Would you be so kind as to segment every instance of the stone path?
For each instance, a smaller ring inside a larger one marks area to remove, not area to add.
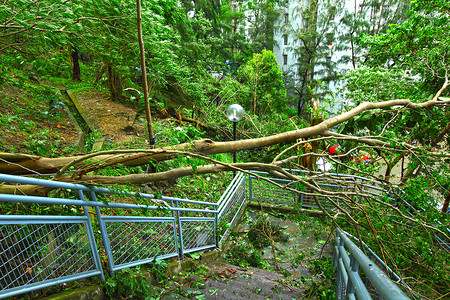
[[[227,299],[231,300],[242,299],[286,299],[290,300],[303,298],[304,294],[304,288],[298,286],[300,282],[291,278],[286,278],[282,275],[265,270],[252,267],[248,269],[237,267],[220,260],[208,264],[208,270],[203,273],[199,272],[200,274],[190,273],[186,276],[181,275],[173,278],[173,283],[167,288],[167,292],[161,299]]]

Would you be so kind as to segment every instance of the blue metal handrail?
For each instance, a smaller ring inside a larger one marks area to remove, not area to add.
[[[25,258],[22,253],[28,252],[33,249],[40,253],[43,258],[37,262],[36,255],[19,263],[0,259],[0,298],[19,294],[68,281],[94,276],[104,277],[88,207],[94,209],[101,236],[101,242],[107,257],[108,268],[110,272],[150,262],[156,258],[182,257],[188,253],[224,246],[228,237],[245,209],[248,201],[254,200],[293,205],[299,200],[296,192],[276,187],[269,187],[259,184],[267,194],[256,194],[255,176],[238,173],[216,203],[161,196],[157,199],[154,195],[127,192],[91,186],[0,174],[0,182],[8,182],[74,190],[78,192],[78,199],[72,199],[17,195],[0,195],[0,202],[14,202],[62,205],[72,205],[83,208],[84,216],[0,216],[0,252],[9,251],[18,258]],[[378,271],[361,265],[365,263],[375,265],[370,259],[361,255],[361,251],[342,232],[338,232],[336,238],[338,243],[336,265],[340,268],[338,286],[343,286],[349,299],[355,296],[364,299],[369,293],[360,280],[356,266],[360,265],[367,277],[376,276],[370,280],[376,289],[395,286],[386,275],[382,276]],[[381,182],[351,175],[333,174],[334,178],[328,182],[318,182],[319,186],[333,190],[346,189],[355,191],[356,187],[368,194],[380,196],[388,193]],[[165,216],[148,217],[136,216],[105,216],[100,213],[101,208],[125,209],[155,211],[166,211]],[[144,205],[98,201],[97,196],[103,194],[111,194],[128,197],[137,196],[151,200],[157,205]],[[60,273],[64,262],[81,267],[70,273]],[[270,179],[283,184],[290,184],[295,189],[302,189],[301,185],[285,179]],[[32,266],[39,262],[47,268],[43,272]],[[306,207],[315,207],[310,203],[306,203],[307,198],[302,196],[301,203]],[[9,267],[18,279],[2,272]],[[14,239],[21,239],[20,244],[7,239],[14,234],[18,235]],[[341,185],[348,182],[336,178],[353,178],[352,184]],[[326,199],[316,195],[326,208]],[[385,299],[398,299],[391,295],[387,295]],[[292,170],[296,174],[306,173],[304,171]],[[267,177],[268,173],[254,172]],[[82,254],[82,258],[72,255],[75,253]],[[89,195],[90,200],[85,199],[85,194]],[[52,258],[57,264],[52,265]],[[7,283],[13,280],[13,285]],[[19,250],[23,246],[25,250]]]
[[[0,194],[0,202],[36,203],[50,205],[72,205],[83,209],[84,216],[0,216],[0,298],[8,297],[57,284],[98,275],[104,280],[102,267],[88,207],[92,207],[95,211],[110,272],[150,262],[157,258],[183,257],[186,253],[214,248],[218,246],[216,236],[218,220],[218,204],[214,203],[169,197],[161,197],[156,199],[154,195],[127,192],[68,183],[0,174],[0,182],[26,184],[78,191],[78,199]],[[107,208],[158,211],[165,211],[172,216],[161,217],[105,216],[101,214],[100,208]],[[113,194],[121,196],[137,196],[160,202],[156,205],[145,205],[110,202],[106,203],[96,200],[99,194]],[[199,206],[201,208],[178,207],[182,204]],[[89,194],[91,200],[85,199],[85,193]]]
[[[383,299],[397,299],[395,300],[410,299],[397,285],[390,280],[384,272],[357,247],[346,235],[342,230],[336,229],[336,242],[334,254],[334,264],[337,269],[336,290],[336,299],[342,300],[349,299],[372,299],[371,294],[367,289],[358,272],[362,270],[373,286],[378,294]]]

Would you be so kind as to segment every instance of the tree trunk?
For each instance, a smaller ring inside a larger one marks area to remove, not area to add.
[[[315,171],[316,169],[316,164],[318,157],[316,156],[311,156],[308,162],[307,168],[310,170]],[[312,141],[311,144],[312,147],[311,152],[314,153],[318,153],[319,151],[319,146],[320,142],[318,141]],[[323,117],[321,115],[317,117],[316,117],[311,120],[311,126],[315,126],[319,124],[323,121]],[[311,139],[313,139],[317,137],[318,136],[311,136]]]
[[[135,149],[127,155],[118,155],[113,151],[109,151],[100,152],[101,155],[91,158],[90,161],[98,161],[107,162],[109,166],[120,163],[126,166],[132,166],[145,165],[151,162],[156,162],[175,158],[173,154],[167,153],[167,150],[173,150],[188,151],[207,155],[221,153],[230,153],[236,151],[256,149],[283,143],[285,144],[292,143],[301,138],[307,138],[320,135],[333,136],[353,141],[387,149],[393,149],[389,143],[371,138],[346,136],[331,132],[327,130],[354,117],[365,111],[400,105],[412,109],[428,107],[439,104],[450,103],[450,99],[446,100],[441,100],[435,99],[422,103],[415,103],[406,99],[398,99],[389,101],[373,103],[374,102],[363,103],[350,111],[326,120],[314,126],[277,134],[271,136],[244,140],[224,142],[215,142],[210,139],[197,140],[191,142],[163,148],[156,153],[149,154],[140,152],[140,149]],[[66,165],[85,156],[79,156],[55,158],[48,158],[23,154],[0,153],[0,173],[11,174],[18,174],[22,175],[29,174],[33,175],[40,174],[52,174],[56,172]],[[401,145],[407,149],[414,150],[418,148],[405,143]],[[85,166],[85,160],[74,165],[76,168]]]
[[[137,6],[137,22],[138,36],[140,51],[141,66],[142,76],[142,81],[144,93],[145,110],[147,123],[147,128],[149,137],[149,141],[150,145],[154,145],[156,141],[154,135],[152,125],[152,118],[150,109],[148,83],[146,74],[145,51],[143,39],[142,28],[141,8],[141,4],[140,0],[136,0]]]
[[[108,87],[110,95],[110,99],[113,100],[121,100],[122,98],[122,85],[120,77],[116,70],[110,65],[108,63],[106,70],[108,81]]]
[[[444,204],[443,204],[441,212],[444,214],[445,213],[447,213],[449,207],[450,201],[450,189],[447,193],[446,197],[444,201]]]
[[[445,128],[441,132],[431,143],[431,146],[436,146],[445,135],[446,133],[450,131],[450,121]]]
[[[72,57],[73,69],[73,81],[80,82],[81,80],[81,74],[79,60],[79,54],[77,50],[72,50],[71,57]]]
[[[253,107],[253,114],[256,115],[257,95],[257,91],[258,81],[256,81],[255,84],[254,92]]]

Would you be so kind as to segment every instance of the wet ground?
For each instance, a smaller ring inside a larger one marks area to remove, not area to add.
[[[310,261],[317,258],[320,254],[331,257],[331,245],[326,245],[327,231],[321,232],[320,223],[313,219],[305,218],[299,222],[288,218],[282,214],[264,214],[264,218],[272,224],[278,227],[287,238],[282,242],[277,242],[272,246],[265,247],[259,250],[264,262],[259,268],[248,266],[237,266],[230,263],[222,257],[213,261],[201,263],[194,262],[194,266],[188,271],[173,277],[163,293],[162,299],[294,299],[312,299],[308,294],[308,288],[313,281],[318,281],[315,274],[310,273]],[[236,239],[247,241],[249,248],[253,246],[248,235],[250,224],[255,223],[261,212],[257,211],[250,211],[237,228],[238,233],[230,243],[239,243]],[[233,245],[226,251],[233,252]]]

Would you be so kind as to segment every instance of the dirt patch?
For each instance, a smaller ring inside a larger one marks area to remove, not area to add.
[[[134,119],[136,115],[136,111],[126,106],[116,102],[110,101],[107,94],[92,90],[76,93],[77,100],[82,104],[88,115],[87,117],[95,124],[105,138],[107,138],[109,142],[122,143],[131,141],[136,137],[140,137],[144,138],[145,132],[144,124],[137,121],[133,124]]]
[[[47,100],[44,96],[33,90],[27,87],[19,87],[14,85],[6,84],[0,89],[0,125],[0,151],[11,152],[17,152],[33,154],[50,157],[54,157],[71,153],[75,150],[75,145],[78,138],[78,134],[70,119],[62,107],[50,108]]]

